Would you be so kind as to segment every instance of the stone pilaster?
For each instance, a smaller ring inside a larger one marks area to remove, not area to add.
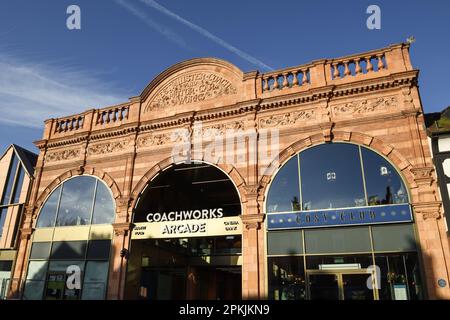
[[[129,247],[131,232],[133,225],[130,223],[119,223],[121,222],[113,224],[113,234],[112,247],[110,261],[109,280],[107,298],[109,300],[116,300],[123,299],[127,265],[129,254]]]
[[[242,215],[243,231],[242,237],[243,241],[242,252],[243,257],[242,274],[242,299],[259,299],[264,298],[264,285],[265,281],[264,272],[264,240],[263,227],[264,215],[260,214],[248,214]]]
[[[442,217],[442,204],[438,198],[432,167],[415,167],[410,171],[413,173],[417,188],[418,199],[412,204],[416,220],[419,239],[419,245],[423,263],[425,280],[429,299],[450,299],[449,274],[450,251],[444,224]],[[442,287],[438,285],[438,281],[442,279],[446,281],[446,286]]]

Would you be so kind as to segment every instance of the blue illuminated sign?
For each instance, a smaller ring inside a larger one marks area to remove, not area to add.
[[[387,205],[345,209],[318,210],[306,211],[301,211],[289,213],[273,213],[267,215],[268,230],[285,229],[292,229],[337,226],[350,225],[373,224],[403,222],[412,222],[412,213],[409,204],[400,204],[398,205]]]

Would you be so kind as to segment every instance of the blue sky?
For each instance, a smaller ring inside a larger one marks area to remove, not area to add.
[[[367,1],[363,0],[318,1],[288,0],[279,1],[253,0],[240,1],[188,0],[70,0],[1,0],[0,8],[0,151],[12,142],[37,152],[32,142],[41,138],[44,119],[77,113],[90,108],[96,108],[126,101],[130,97],[138,94],[160,72],[179,61],[195,57],[214,56],[230,61],[245,71],[257,69],[261,71],[268,67],[276,69],[306,63],[314,59],[333,57],[379,48],[403,41],[412,34],[417,40],[410,49],[414,67],[421,70],[419,81],[422,101],[426,112],[438,111],[450,104],[450,91],[448,86],[450,41],[450,0]],[[366,7],[375,3],[381,7],[381,30],[369,30],[366,26]],[[75,3],[81,8],[81,30],[67,30],[66,25],[66,8]]]

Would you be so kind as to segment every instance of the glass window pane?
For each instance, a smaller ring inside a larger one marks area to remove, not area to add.
[[[95,261],[88,261],[86,266],[86,270],[82,290],[82,300],[101,300],[105,298],[107,284],[109,263],[106,261],[97,262]]]
[[[51,242],[43,242],[39,243],[33,243],[30,256],[30,259],[48,259],[50,255],[50,252]]]
[[[63,226],[86,225],[90,223],[90,222],[96,179],[88,176],[81,176],[66,181],[63,185],[63,188],[61,197],[61,201],[58,212],[56,226]]]
[[[421,280],[418,261],[416,253],[400,253],[398,254],[379,254],[375,256],[376,265],[380,268],[380,287],[379,294],[380,300],[414,300],[423,299],[423,288],[421,284]]]
[[[391,204],[404,203],[408,203],[408,195],[404,184],[398,173],[392,165],[384,158],[372,151],[365,148],[361,148],[364,168],[367,193],[369,205]]]
[[[298,230],[293,231],[268,232],[268,255],[288,255],[299,254],[303,253],[303,248],[302,233]]]
[[[109,259],[111,244],[111,240],[96,240],[94,241],[90,241],[88,250],[87,259]]]
[[[299,197],[298,164],[298,159],[296,155],[284,165],[281,168],[275,176],[273,181],[270,186],[267,203],[267,212],[273,212],[296,211],[300,210]]]
[[[19,203],[21,191],[22,191],[22,187],[24,178],[25,172],[22,166],[20,166],[18,170],[17,178],[14,186],[14,190],[11,197],[12,199],[12,203]]]
[[[374,251],[416,251],[416,243],[413,229],[413,225],[409,224],[399,224],[397,225],[375,226],[372,227],[372,233],[374,244]]]
[[[108,189],[103,183],[99,181],[97,187],[96,195],[95,199],[93,219],[92,224],[113,224],[114,220],[115,213],[113,199],[111,193]]]
[[[45,281],[41,281],[27,280],[25,284],[24,292],[23,297],[24,300],[42,300],[45,285]]]
[[[2,235],[5,222],[7,213],[7,207],[3,207],[5,208],[0,208],[0,239]]]
[[[339,143],[333,144],[325,144],[314,147],[300,153],[300,173],[302,193],[303,210],[314,210],[319,209],[353,207],[366,205],[360,161],[359,150],[358,146],[349,144]]]
[[[304,269],[303,257],[278,257],[274,258],[268,258],[268,265],[269,299],[278,300],[305,300],[306,298],[305,276]]]
[[[5,261],[0,261],[0,272],[8,272],[12,270],[12,267],[13,261],[9,260],[3,260]]]
[[[66,272],[68,267],[71,266],[75,265],[80,267],[80,269],[83,273],[85,262],[83,261],[51,261],[49,265],[49,272]]]
[[[11,198],[11,193],[13,186],[16,172],[19,162],[14,153],[11,160],[11,162],[8,174],[6,187],[3,194],[1,203],[2,205],[6,205],[10,204]]]
[[[85,259],[86,249],[86,241],[70,241],[68,242],[53,242],[51,253],[51,259]]]
[[[61,189],[61,186],[58,186],[52,193],[48,199],[46,201],[40,212],[36,226],[37,228],[52,227],[54,226],[55,222],[57,207]]]
[[[355,227],[351,228],[341,228],[327,229],[305,230],[305,238],[306,252],[307,254],[322,253],[340,253],[363,252],[370,252],[371,250],[370,236],[368,227]]]
[[[46,261],[30,261],[27,275],[27,279],[34,280],[45,280],[47,269],[48,262]]]

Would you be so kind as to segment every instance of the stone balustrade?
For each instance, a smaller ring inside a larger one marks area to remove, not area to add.
[[[355,76],[364,75],[375,72],[379,72],[387,68],[385,53],[383,52],[372,53],[359,55],[351,57],[340,59],[336,59],[331,60],[327,63],[330,74],[332,80],[341,79],[351,76]]]
[[[290,88],[306,85],[306,84],[310,83],[309,70],[309,66],[303,66],[305,67],[300,67],[285,69],[263,74],[262,77],[262,88],[263,92],[279,89]]]
[[[56,119],[55,125],[55,129],[54,133],[60,133],[67,132],[76,131],[83,128],[84,122],[84,114],[80,115],[76,115],[64,118]]]
[[[108,124],[113,123],[121,122],[128,119],[129,115],[129,108],[130,108],[129,104],[124,104],[116,106],[115,106],[103,109],[96,110],[95,123],[96,126],[100,125],[100,126]]]

